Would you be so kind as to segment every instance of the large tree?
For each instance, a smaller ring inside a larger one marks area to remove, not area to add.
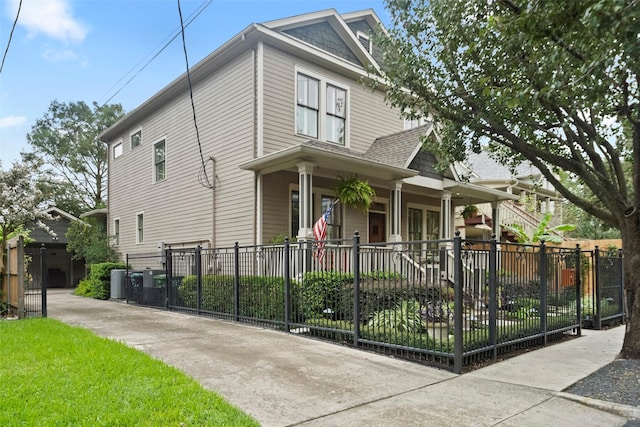
[[[72,197],[80,202],[84,211],[106,206],[107,155],[107,147],[99,138],[100,134],[125,114],[120,104],[105,105],[101,106],[94,102],[92,108],[82,101],[65,104],[54,100],[43,117],[37,120],[27,137],[36,154],[41,156],[68,185],[67,189]]]
[[[544,0],[386,0],[392,21],[387,36],[376,39],[384,53],[386,75],[373,78],[388,89],[388,101],[409,114],[433,116],[442,137],[440,145],[429,145],[444,162],[463,159],[468,150],[479,150],[481,145],[488,145],[497,158],[508,164],[527,160],[537,167],[565,198],[591,215],[620,230],[623,242],[627,300],[631,314],[621,353],[625,357],[640,358],[640,166],[637,161],[640,153],[640,0],[592,0],[570,1]],[[575,192],[557,178],[561,169],[578,181],[600,202],[595,203]],[[627,141],[621,128],[629,129]],[[625,170],[631,170],[631,180],[625,175]]]

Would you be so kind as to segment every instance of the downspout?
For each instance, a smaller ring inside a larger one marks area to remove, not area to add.
[[[264,155],[263,138],[264,102],[263,95],[264,91],[263,86],[263,45],[262,41],[258,40],[257,45],[252,49],[253,56],[252,56],[254,75],[252,83],[253,87],[255,104],[253,113],[254,123],[254,146],[253,159],[258,158]],[[263,244],[263,196],[264,188],[262,172],[256,172],[256,184],[254,202],[254,210],[255,214],[254,219],[254,242],[257,244]]]
[[[212,233],[211,244],[212,248],[216,249],[216,203],[217,205],[216,198],[216,184],[217,180],[216,171],[216,162],[215,158],[211,155],[210,159],[212,163],[212,180],[211,184],[212,198]]]

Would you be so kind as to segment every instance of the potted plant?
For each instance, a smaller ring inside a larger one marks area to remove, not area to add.
[[[348,178],[339,177],[337,182],[333,189],[336,196],[343,205],[352,207],[358,210],[366,212],[375,199],[375,192],[368,182],[361,180],[357,175],[353,175]]]
[[[461,214],[464,219],[469,219],[475,217],[478,213],[478,209],[476,205],[472,204],[473,205],[466,205]]]

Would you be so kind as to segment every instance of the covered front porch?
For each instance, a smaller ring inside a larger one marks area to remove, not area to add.
[[[346,239],[358,231],[363,244],[426,240],[448,240],[453,237],[456,225],[454,214],[456,207],[489,202],[493,208],[493,233],[499,234],[498,208],[500,201],[517,198],[512,194],[459,180],[453,170],[440,173],[435,170],[435,159],[428,153],[415,149],[400,162],[389,157],[383,162],[369,153],[356,153],[346,148],[314,141],[309,141],[259,158],[241,165],[242,169],[255,171],[256,184],[256,244],[275,243],[288,239],[300,242],[313,240],[313,225],[336,199],[333,189],[339,177],[346,178],[356,175],[371,186],[377,192],[374,202],[366,212],[358,211],[337,201],[328,221],[327,239]]]

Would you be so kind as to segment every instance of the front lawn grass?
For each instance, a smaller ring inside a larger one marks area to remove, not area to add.
[[[180,371],[118,342],[98,337],[88,330],[69,326],[53,319],[31,319],[18,321],[0,321],[0,426],[237,426],[258,426],[257,422],[229,404],[216,394],[206,390],[197,382]]]

